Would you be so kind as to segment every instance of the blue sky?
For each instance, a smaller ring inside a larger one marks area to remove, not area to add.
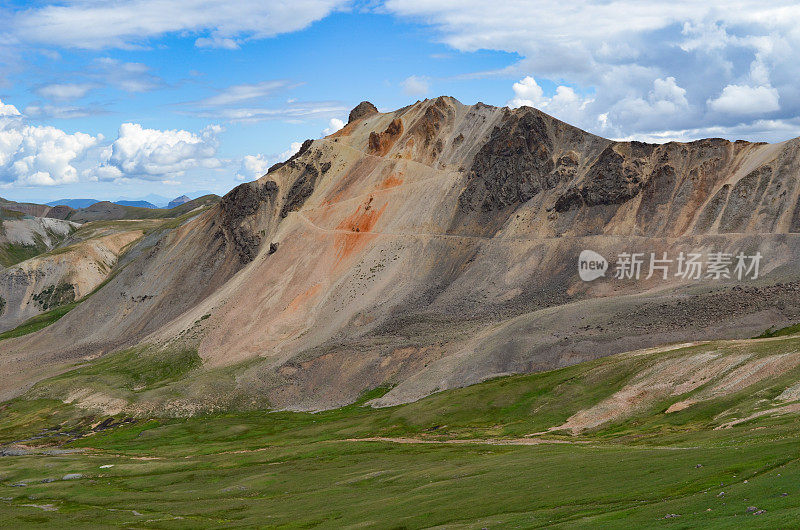
[[[0,17],[9,22],[0,31],[0,197],[39,202],[68,197],[137,198],[153,193],[169,197],[206,190],[222,194],[240,182],[258,177],[269,165],[289,155],[302,139],[317,138],[340,127],[352,106],[367,98],[384,111],[421,99],[446,94],[468,103],[537,107],[575,125],[610,138],[657,141],[688,140],[709,136],[780,141],[800,135],[800,68],[796,59],[800,46],[800,9],[791,2],[726,2],[577,1],[569,2],[511,0],[504,2],[401,0],[354,2],[335,0],[255,1],[71,0],[57,2],[0,2]]]

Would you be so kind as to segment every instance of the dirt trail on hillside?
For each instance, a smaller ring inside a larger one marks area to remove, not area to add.
[[[351,438],[338,441],[351,442],[385,442],[401,444],[474,444],[497,445],[532,445],[555,444],[582,444],[591,443],[588,441],[580,441],[553,439],[529,438],[493,439],[458,439],[436,440],[405,437],[369,437],[365,438]]]

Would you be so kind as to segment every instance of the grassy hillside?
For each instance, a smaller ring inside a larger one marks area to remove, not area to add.
[[[27,397],[2,406],[0,443],[21,440],[37,454],[5,457],[0,487],[0,513],[11,525],[127,525],[158,528],[238,526],[418,528],[445,525],[449,528],[560,527],[792,527],[800,514],[800,424],[795,413],[775,411],[724,428],[732,418],[743,419],[774,406],[775,399],[800,380],[796,366],[760,379],[751,369],[752,384],[701,400],[724,376],[713,376],[689,392],[643,402],[620,417],[574,436],[563,430],[547,431],[653,374],[653,368],[712,354],[723,360],[743,357],[758,363],[798,351],[800,338],[775,340],[723,342],[623,355],[541,374],[507,377],[434,395],[413,404],[375,410],[363,404],[389,390],[377,387],[352,406],[314,414],[255,410],[247,412],[212,412],[188,418],[157,417],[151,414],[101,413],[63,403],[59,391],[92,397],[93,403],[114,402],[113,388],[125,389],[124,397],[134,403],[153,393],[190,396],[189,387],[202,384],[204,372],[195,353],[185,350],[132,350],[114,354],[40,384]],[[673,413],[664,412],[676,402],[694,397],[698,403]]]
[[[38,331],[46,327],[55,322],[76,306],[78,302],[73,302],[56,308],[35,316],[29,319],[20,325],[13,329],[0,333],[0,340],[17,337]]]
[[[44,243],[33,245],[22,245],[10,243],[0,244],[0,266],[5,267],[9,267],[16,264],[41,254],[47,251],[47,247]]]

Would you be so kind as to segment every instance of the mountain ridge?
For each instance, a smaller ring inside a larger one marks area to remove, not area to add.
[[[234,369],[237,379],[227,391],[185,394],[182,410],[201,410],[250,399],[267,399],[273,408],[315,410],[347,404],[372,387],[389,386],[391,390],[372,404],[382,406],[414,401],[439,390],[472,384],[501,375],[548,370],[607,355],[677,341],[746,337],[800,319],[800,277],[791,265],[798,257],[800,140],[771,144],[711,139],[687,143],[617,142],[589,134],[532,108],[511,109],[461,103],[442,96],[387,113],[366,112],[329,137],[304,143],[302,150],[257,181],[238,186],[212,208],[165,234],[100,290],[51,327],[27,337],[0,342],[0,373],[17,382],[4,396],[17,395],[41,377],[89,355],[136,346],[152,348],[196,347],[203,364],[197,374]],[[609,257],[624,252],[738,251],[766,256],[761,278],[753,282],[692,283],[678,279],[583,283],[577,276],[577,255],[587,247]],[[3,362],[12,355],[37,368],[35,377]],[[171,407],[158,396],[144,397],[137,407]]]

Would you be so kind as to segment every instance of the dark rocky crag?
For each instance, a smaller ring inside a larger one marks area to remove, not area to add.
[[[262,185],[255,183],[243,183],[224,196],[220,203],[220,231],[235,249],[240,261],[244,264],[251,262],[255,258],[262,243],[262,238],[258,233],[255,223],[247,221],[262,209],[270,210],[274,205],[279,191],[277,184],[272,181],[268,181]]]
[[[363,101],[353,108],[349,114],[348,120],[348,124],[368,116],[379,113],[377,109],[371,102],[367,101]]]

